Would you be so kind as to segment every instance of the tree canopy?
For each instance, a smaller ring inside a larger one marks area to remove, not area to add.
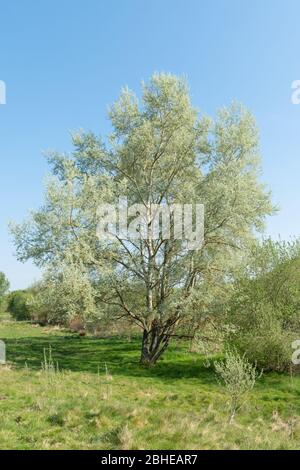
[[[70,155],[57,153],[48,156],[53,175],[48,181],[45,204],[24,223],[12,226],[19,259],[23,261],[32,258],[38,266],[45,266],[58,275],[67,268],[69,290],[73,275],[75,286],[79,275],[91,284],[95,301],[116,306],[120,316],[126,316],[143,329],[142,360],[144,364],[154,363],[164,351],[176,329],[186,318],[194,302],[201,300],[208,286],[216,286],[218,282],[223,281],[257,230],[262,230],[265,216],[273,212],[269,194],[259,180],[260,164],[257,128],[253,117],[243,106],[236,104],[220,110],[215,120],[210,119],[196,110],[191,103],[187,83],[183,79],[167,74],[154,74],[148,83],[143,83],[140,99],[128,89],[122,90],[120,98],[108,111],[113,129],[108,139],[103,139],[90,132],[76,132],[72,137],[74,149]],[[153,207],[158,204],[169,206],[176,204],[203,204],[205,209],[204,242],[200,249],[189,250],[185,241],[173,236],[166,238],[161,231],[156,238],[124,239],[117,235],[108,240],[100,240],[96,234],[99,221],[98,204],[117,204],[120,196],[126,197],[130,206],[139,203],[145,208],[147,227],[153,225]]]

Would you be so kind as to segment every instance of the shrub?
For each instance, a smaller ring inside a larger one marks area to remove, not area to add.
[[[18,321],[29,320],[30,318],[30,309],[28,303],[29,298],[29,294],[27,291],[19,290],[11,293],[8,298],[8,302],[7,311],[11,314],[14,319]]]
[[[232,423],[238,410],[241,408],[249,391],[253,389],[258,376],[256,366],[253,366],[245,357],[240,355],[233,351],[227,351],[224,362],[215,362],[215,369],[219,381],[225,388],[230,400],[230,415],[229,422]]]
[[[230,335],[229,342],[231,347],[236,347],[239,352],[246,355],[249,360],[266,370],[284,371],[290,368],[292,352],[291,345],[292,341],[299,338],[300,332],[299,310],[300,300],[300,242],[288,243],[274,242],[268,240],[255,248],[244,270],[236,280],[234,294],[228,304],[228,322],[234,326],[234,334]]]
[[[275,318],[275,314],[271,315],[265,315],[268,310],[266,306],[264,312],[256,312],[259,319],[256,325],[248,329],[241,329],[232,336],[231,344],[241,353],[245,355],[252,363],[256,363],[258,366],[266,371],[276,371],[281,372],[289,370],[291,363],[291,356],[292,354],[291,343],[300,336],[295,332],[289,331],[284,328],[281,321]]]
[[[77,270],[71,266],[57,271],[47,272],[36,293],[32,298],[31,307],[33,318],[40,322],[65,325],[69,325],[74,318],[77,321],[79,317],[84,325],[86,319],[91,317],[94,313],[96,309],[93,289],[84,273]]]
[[[81,317],[79,316],[78,316],[71,319],[68,324],[69,329],[73,332],[82,333],[84,333],[85,329],[85,325]]]
[[[0,272],[0,302],[1,300],[8,290],[9,288],[9,282],[3,272]]]
[[[4,274],[5,273],[0,272],[0,308],[1,312],[7,310],[7,292],[9,288],[9,282]]]

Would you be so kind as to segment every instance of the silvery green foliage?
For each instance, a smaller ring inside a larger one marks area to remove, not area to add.
[[[30,304],[30,310],[33,316],[36,320],[60,323],[67,323],[75,317],[81,317],[84,321],[96,315],[97,311],[95,300],[95,293],[89,278],[83,271],[72,265],[67,265],[62,267],[57,271],[53,269],[45,274],[43,281],[39,286],[36,294],[31,297]]]
[[[32,258],[39,266],[70,263],[85,269],[99,301],[113,305],[148,332],[160,331],[159,338],[168,338],[187,313],[187,305],[200,297],[228,273],[235,263],[237,253],[242,251],[252,237],[253,229],[262,229],[265,215],[273,213],[269,195],[258,180],[259,158],[257,131],[253,117],[241,106],[236,104],[220,111],[215,123],[192,107],[186,82],[169,74],[155,74],[147,84],[143,84],[141,99],[127,89],[123,90],[119,99],[110,109],[109,114],[113,130],[108,139],[102,139],[92,133],[78,132],[73,135],[74,151],[69,155],[54,153],[49,156],[53,176],[48,181],[45,204],[23,224],[12,227],[19,260]],[[99,241],[96,236],[97,218],[97,207],[102,203],[116,204],[120,195],[127,197],[129,206],[140,202],[150,214],[152,205],[158,203],[168,204],[201,203],[205,205],[205,243],[201,250],[187,251],[185,241],[170,239],[124,241],[120,239]]]
[[[5,296],[9,288],[9,284],[10,285],[8,280],[3,272],[0,272],[0,308],[1,308],[4,302]]]
[[[5,295],[9,288],[9,282],[6,277],[4,273],[2,272],[0,272],[0,299]]]
[[[259,243],[255,243],[245,264],[237,274],[233,286],[233,294],[227,304],[228,322],[235,325],[235,330],[229,341],[242,353],[246,353],[249,360],[256,363],[265,370],[275,370],[280,371],[289,370],[291,365],[291,343],[299,338],[300,328],[299,306],[300,302],[300,240],[284,241],[273,242],[270,238]]]
[[[215,362],[215,369],[220,384],[225,387],[227,393],[230,399],[230,422],[232,422],[238,410],[240,409],[244,402],[248,393],[253,389],[257,378],[261,376],[257,372],[256,366],[252,365],[245,357],[240,355],[234,351],[228,351],[225,356],[225,361],[221,362]]]

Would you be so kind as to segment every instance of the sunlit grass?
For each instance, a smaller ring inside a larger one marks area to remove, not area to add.
[[[0,338],[6,341],[8,365],[0,368],[0,449],[238,449],[299,448],[300,436],[300,377],[275,374],[265,375],[256,385],[249,400],[238,416],[234,424],[228,425],[227,399],[215,378],[213,370],[205,367],[205,361],[195,353],[188,353],[184,343],[174,343],[161,362],[155,368],[147,369],[139,367],[139,337],[129,342],[119,337],[100,339],[72,335],[63,330],[37,327],[24,323],[5,322],[0,324]],[[60,366],[51,382],[42,367],[44,349],[51,347],[53,360]]]

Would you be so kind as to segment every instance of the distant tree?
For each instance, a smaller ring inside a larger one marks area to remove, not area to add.
[[[68,325],[70,321],[81,317],[82,321],[92,318],[96,314],[95,295],[89,278],[73,266],[68,265],[58,271],[54,270],[47,272],[43,280],[36,285],[30,290],[32,294],[31,297],[27,303],[30,308],[31,316],[33,320],[43,324],[48,323]]]
[[[4,300],[4,297],[7,292],[9,288],[9,282],[8,280],[3,272],[0,272],[0,306],[1,308]]]
[[[123,90],[120,99],[109,109],[113,132],[107,145],[92,133],[78,133],[73,136],[74,152],[70,155],[52,154],[49,158],[53,174],[48,186],[45,205],[26,223],[12,227],[19,260],[32,258],[39,266],[54,264],[58,269],[67,263],[87,275],[96,291],[96,301],[116,306],[119,310],[119,316],[126,316],[143,329],[141,362],[146,365],[154,364],[168,346],[170,339],[187,316],[191,306],[202,300],[203,293],[225,276],[235,260],[236,254],[242,251],[253,236],[253,229],[262,229],[265,215],[272,213],[273,209],[264,186],[258,181],[259,159],[257,131],[253,117],[243,107],[236,105],[221,110],[215,122],[198,114],[191,104],[187,85],[184,80],[165,74],[155,74],[148,84],[144,84],[141,101],[129,90]],[[188,251],[186,241],[167,237],[160,232],[155,240],[148,236],[144,239],[123,239],[117,236],[110,240],[99,240],[95,234],[99,220],[97,209],[100,203],[117,204],[120,195],[127,197],[128,205],[142,204],[146,215],[144,227],[148,233],[153,229],[155,205],[190,204],[202,203],[205,207],[205,240],[201,249]]]
[[[12,316],[15,320],[19,321],[30,320],[30,311],[29,307],[28,302],[30,295],[26,290],[18,290],[10,293],[8,297],[8,303],[7,310]]]
[[[8,280],[3,272],[0,272],[0,298],[8,291],[9,287],[9,282]]]

